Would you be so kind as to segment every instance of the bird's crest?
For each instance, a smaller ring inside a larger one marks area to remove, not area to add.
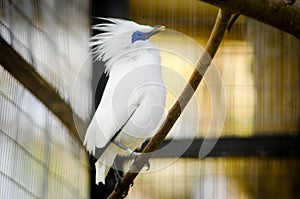
[[[144,31],[151,31],[152,27],[138,24],[132,21],[128,21],[123,19],[109,18],[100,18],[98,19],[106,20],[108,23],[97,24],[92,27],[92,29],[97,30],[101,32],[91,38],[91,42],[90,44],[93,49],[93,53],[97,60],[105,61],[105,72],[109,72],[112,65],[113,60],[117,57],[124,53],[128,50],[131,50],[132,44],[132,35],[135,31],[139,30]]]

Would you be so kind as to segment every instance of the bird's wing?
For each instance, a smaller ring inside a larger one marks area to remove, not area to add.
[[[95,148],[102,148],[106,146],[115,135],[128,121],[131,116],[134,112],[137,106],[134,106],[130,103],[128,104],[129,93],[122,87],[117,90],[119,91],[114,90],[114,86],[109,80],[106,87],[101,101],[87,130],[85,137],[84,144],[90,153],[95,154]],[[116,97],[116,93],[118,94]]]
[[[122,114],[121,113],[122,117],[118,116],[118,118],[114,118],[113,114],[104,110],[99,110],[101,114],[97,114],[97,111],[91,122],[87,130],[84,143],[85,144],[87,149],[90,153],[95,154],[95,147],[100,148],[105,147],[106,144],[110,142],[110,140],[117,136],[117,134],[123,127],[128,121],[132,115]],[[133,111],[132,114],[134,113]]]

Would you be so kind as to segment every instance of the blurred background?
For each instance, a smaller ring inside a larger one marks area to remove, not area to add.
[[[142,24],[155,25],[159,24],[186,35],[177,33],[156,35],[153,41],[170,49],[179,50],[191,56],[191,63],[162,53],[165,81],[171,83],[173,89],[180,91],[185,81],[179,82],[169,72],[174,71],[184,79],[188,78],[200,54],[195,53],[195,42],[201,46],[205,46],[219,9],[195,0],[146,1],[142,0],[89,1],[69,0],[65,1],[51,0],[0,0],[0,42],[0,198],[90,198],[90,167],[87,153],[72,131],[71,124],[60,118],[68,117],[76,119],[75,125],[81,138],[84,133],[80,124],[87,124],[94,112],[96,87],[103,72],[103,63],[93,62],[89,49],[89,37],[94,34],[90,29],[91,25],[100,22],[95,17],[115,17],[129,19]],[[197,116],[186,111],[174,128],[180,131],[167,137],[176,140],[177,146],[190,141],[189,149],[179,158],[170,151],[150,161],[154,168],[167,165],[159,169],[139,175],[127,198],[192,198],[196,199],[241,198],[300,198],[300,151],[299,147],[300,115],[300,42],[292,36],[251,19],[241,16],[226,35],[214,59],[214,65],[218,70],[224,84],[225,96],[220,102],[225,102],[226,108],[225,122],[221,132],[206,133],[210,125],[212,110],[211,97],[207,84],[202,82],[189,110],[193,110],[197,104]],[[204,158],[198,158],[199,148],[204,139],[218,140],[213,150]],[[53,101],[46,88],[56,91],[62,102]],[[75,114],[62,113],[57,114],[65,107],[70,108]],[[168,108],[176,97],[168,93]],[[214,77],[207,72],[207,80]],[[48,84],[34,84],[45,80]],[[46,100],[40,99],[46,94]]]

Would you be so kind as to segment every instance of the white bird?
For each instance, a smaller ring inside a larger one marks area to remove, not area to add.
[[[95,164],[96,170],[96,185],[100,182],[105,183],[105,178],[117,155],[127,155],[132,152],[142,144],[145,140],[153,135],[161,120],[164,112],[166,97],[166,91],[163,80],[161,70],[161,61],[159,49],[149,42],[149,38],[153,35],[165,29],[164,26],[152,26],[140,25],[134,22],[121,19],[109,18],[101,18],[108,21],[107,23],[96,25],[92,28],[103,32],[91,38],[91,45],[97,59],[105,62],[105,72],[109,74],[109,78],[100,103],[90,123],[86,132],[84,143],[88,151],[94,155],[96,148],[107,147]]]

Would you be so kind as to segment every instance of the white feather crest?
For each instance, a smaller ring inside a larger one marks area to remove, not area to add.
[[[139,30],[146,31],[150,31],[153,27],[138,24],[132,21],[122,19],[110,18],[98,18],[107,21],[111,23],[105,23],[94,25],[91,29],[97,30],[103,32],[91,37],[91,41],[90,46],[92,47],[92,51],[96,58],[97,59],[106,62],[105,67],[105,72],[109,72],[109,71],[112,66],[112,62],[118,57],[122,54],[126,53],[126,51],[131,50],[132,44],[131,40],[133,32]]]

